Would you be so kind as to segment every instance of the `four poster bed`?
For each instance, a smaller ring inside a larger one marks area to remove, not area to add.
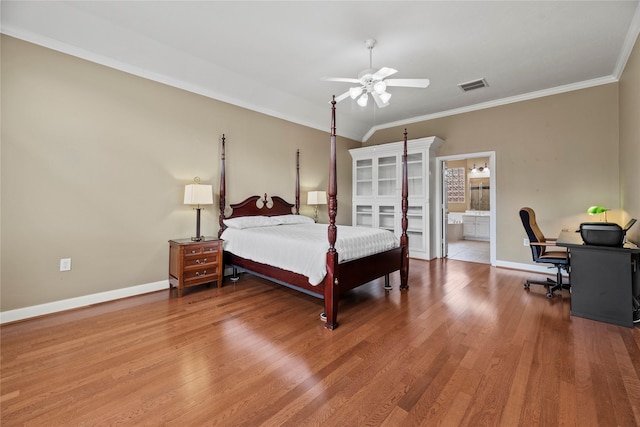
[[[324,298],[324,312],[322,316],[328,329],[337,328],[338,301],[341,294],[380,277],[385,277],[385,289],[389,289],[389,274],[399,270],[401,281],[400,289],[407,289],[409,264],[407,226],[408,197],[407,176],[407,131],[404,132],[404,150],[402,158],[402,203],[401,236],[399,240],[390,231],[361,227],[336,226],[337,207],[335,107],[336,102],[334,97],[331,109],[330,163],[328,193],[329,225],[315,224],[310,218],[299,215],[300,193],[299,162],[299,149],[296,156],[295,205],[277,196],[272,196],[270,207],[267,196],[252,196],[239,203],[230,204],[231,213],[226,216],[225,139],[223,134],[221,157],[219,237],[224,240],[224,264],[233,267],[235,277],[239,268],[320,298]],[[302,268],[293,262],[302,254]]]

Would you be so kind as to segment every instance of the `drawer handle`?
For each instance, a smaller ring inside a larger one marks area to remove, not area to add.
[[[192,254],[196,253],[196,250],[192,250],[191,252]]]
[[[196,264],[200,264],[200,260],[199,259],[195,261]],[[206,262],[206,259],[205,260]]]
[[[201,273],[204,275],[208,274],[207,273],[207,271],[205,270]],[[195,274],[196,276],[200,276],[200,272],[196,272]]]
[[[207,258],[204,258],[203,262],[207,262]]]
[[[201,274],[198,272],[196,272],[195,275],[198,276]]]

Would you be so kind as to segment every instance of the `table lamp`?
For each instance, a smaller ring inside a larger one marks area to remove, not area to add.
[[[315,206],[314,217],[314,222],[318,223],[318,205],[327,205],[327,196],[325,191],[309,191],[308,194],[308,205],[312,205]]]
[[[591,215],[595,215],[597,214],[604,213],[604,222],[607,222],[606,211],[608,211],[608,209],[602,206],[596,205],[597,206],[592,206],[588,208],[587,213]]]
[[[194,177],[194,184],[189,184],[185,186],[184,200],[184,204],[195,205],[198,207],[195,207],[197,220],[196,221],[196,235],[190,239],[193,241],[200,241],[204,239],[200,234],[200,230],[201,206],[199,205],[213,204],[213,200],[212,185],[206,185],[200,184],[200,177]]]

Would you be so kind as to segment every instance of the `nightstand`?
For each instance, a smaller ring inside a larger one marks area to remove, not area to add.
[[[223,271],[223,241],[213,237],[206,237],[199,241],[193,241],[190,239],[177,239],[168,241],[170,245],[169,266],[169,278],[170,288],[177,287],[179,297],[182,297],[183,288],[217,281],[218,288],[222,287]]]

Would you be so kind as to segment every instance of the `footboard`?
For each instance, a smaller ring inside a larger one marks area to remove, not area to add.
[[[399,247],[388,251],[380,253],[338,264],[337,276],[339,281],[339,286],[340,292],[344,292],[357,287],[363,284],[396,271],[401,271],[402,267],[402,254],[404,248]]]
[[[408,262],[406,247],[402,246],[394,249],[341,263],[337,263],[337,253],[327,255],[327,275],[324,282],[325,326],[329,329],[335,329],[338,325],[337,321],[338,305],[340,294],[399,270],[401,281],[401,289],[407,288]]]

